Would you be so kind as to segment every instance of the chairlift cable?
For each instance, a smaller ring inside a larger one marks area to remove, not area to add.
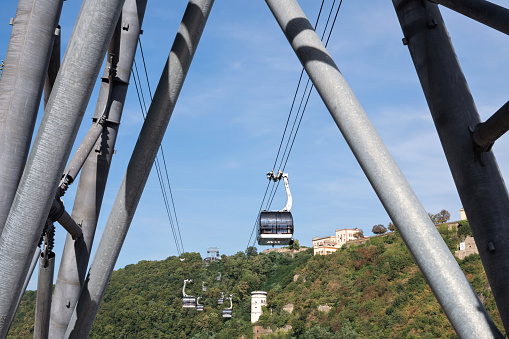
[[[300,119],[294,134],[292,142],[289,150],[287,155],[286,152],[286,147],[283,155],[283,159],[286,153],[286,159],[282,171],[284,171],[297,134],[304,114],[312,91],[315,86],[312,84],[306,100],[306,102],[302,111]],[[339,4],[336,11],[325,45],[327,47],[336,21],[342,4],[343,0],[340,0]],[[322,36],[321,40],[323,41],[334,7],[336,0],[334,0],[331,7],[329,14]],[[269,209],[271,205],[276,193],[279,186],[279,181],[275,188],[274,192],[271,196],[270,200],[270,204],[267,205],[267,209]],[[310,80],[309,81],[309,77],[306,86],[302,99],[303,99],[305,96],[306,90]],[[279,168],[283,162],[281,160]],[[298,111],[294,124],[297,119]],[[290,132],[290,137],[291,139],[292,132]],[[302,101],[301,99],[301,105]],[[300,111],[300,105],[299,108]],[[293,126],[292,129],[293,132]]]
[[[298,92],[304,71],[304,68],[302,68],[301,73],[299,79],[290,110],[286,123],[285,128],[283,134],[272,170],[274,171],[280,152],[290,118]],[[316,31],[321,15],[325,0],[322,1],[317,17],[314,28]],[[261,211],[267,195],[268,189],[271,183],[271,181],[268,182],[266,189],[258,213],[262,212]],[[246,249],[246,253],[254,233],[257,224],[257,220],[256,219],[251,233]],[[256,236],[253,241],[253,246],[256,240]],[[274,185],[273,188],[274,190]]]
[[[165,159],[163,147],[164,146],[160,145],[161,153],[163,161],[163,164],[165,171],[169,191],[173,209],[173,214],[175,218],[176,228],[177,229],[180,241],[180,245],[182,249],[182,252],[184,252],[184,248],[182,239],[180,229],[173,197],[171,187],[167,166]],[[150,83],[146,66],[146,63],[144,57],[143,49],[140,36],[138,40],[139,45],[143,63],[146,81],[151,102],[153,98],[151,90]]]
[[[156,171],[159,182],[160,185],[164,203],[169,220],[171,228],[175,242],[177,251],[179,255],[183,252],[182,251],[178,243],[178,239],[176,235],[175,227],[172,219],[168,200],[166,191],[164,188],[163,179],[160,168],[158,159],[156,156],[155,163]],[[138,98],[142,115],[145,121],[147,108],[145,102],[140,78],[137,67],[136,60],[134,60],[134,68],[133,77]]]

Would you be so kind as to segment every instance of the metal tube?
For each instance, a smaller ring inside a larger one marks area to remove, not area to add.
[[[70,40],[66,54],[56,80],[29,157],[13,201],[0,241],[0,338],[5,337],[8,329],[4,322],[15,309],[17,297],[21,291],[22,283],[27,274],[33,250],[37,245],[59,182],[78,130],[84,112],[92,91],[106,51],[120,13],[124,0],[85,0],[83,4]]]
[[[509,247],[509,239],[506,235],[509,230],[509,196],[495,158],[492,152],[483,153],[483,161],[472,145],[472,136],[470,130],[481,121],[467,83],[458,61],[448,33],[437,5],[419,0],[393,0],[397,15],[433,119],[463,206],[465,210],[493,293],[506,331],[509,329]],[[475,337],[475,332],[468,332],[468,327],[475,325],[470,324],[461,330],[465,337]]]
[[[34,339],[45,339],[49,338],[49,327],[51,303],[51,299],[53,287],[53,283],[55,260],[54,253],[49,253],[47,260],[40,260],[39,269],[36,305],[35,314]],[[43,265],[46,261],[47,266]]]
[[[214,1],[210,0],[190,0],[178,31],[167,62],[163,71],[151,105],[136,144],[125,175],[113,206],[95,255],[86,281],[66,332],[65,338],[82,338],[87,337],[95,317],[134,214],[177,100]]]
[[[74,181],[85,162],[90,153],[96,144],[103,130],[103,125],[100,123],[94,123],[90,128],[86,135],[67,166],[64,171],[63,177],[67,181],[68,185]]]
[[[30,266],[29,271],[25,279],[25,281],[18,297],[16,308],[16,312],[22,300],[22,298],[25,292],[33,274],[33,272],[41,254],[41,249],[37,246]],[[12,324],[13,319],[14,321],[15,311],[11,316],[9,320],[7,322],[9,327],[9,329]]]
[[[390,217],[394,222],[407,246],[438,300],[460,337],[471,337],[484,338],[490,333],[499,333],[453,256],[381,139],[318,36],[295,0],[265,0],[304,67],[375,191]]]
[[[507,102],[494,114],[485,122],[476,125],[473,134],[473,138],[474,142],[478,148],[481,152],[485,152],[490,151],[495,141],[499,138],[509,130],[509,102]]]
[[[21,0],[19,1],[0,83],[0,150],[0,165],[0,207],[0,235],[3,229],[20,180],[27,157],[39,107],[46,73],[52,51],[55,31],[61,12],[63,0]]]
[[[57,220],[71,236],[75,239],[76,239],[82,236],[82,229],[68,213],[68,212],[64,210],[63,215]]]
[[[49,99],[58,71],[60,67],[61,41],[61,29],[59,25],[55,31],[55,36],[52,53],[50,59],[46,76],[44,86],[44,108],[45,108]]]
[[[448,8],[486,25],[501,32],[509,35],[509,9],[503,7],[488,1],[480,0],[430,0],[430,1],[444,6]]]
[[[134,58],[145,11],[147,0],[126,0],[115,32],[110,43],[108,54],[115,58],[108,58],[104,70],[103,77],[95,112],[94,121],[98,121],[106,112],[106,119],[101,137],[96,144],[95,151],[89,154],[81,172],[72,213],[72,218],[82,224],[83,237],[75,239],[67,235],[53,296],[50,325],[50,338],[63,338],[81,291],[84,282],[106,184],[115,146],[117,134],[126,96]],[[109,80],[110,67],[116,68],[116,77],[111,84]],[[110,98],[111,103],[109,111],[104,112]],[[122,30],[123,23],[128,28]]]

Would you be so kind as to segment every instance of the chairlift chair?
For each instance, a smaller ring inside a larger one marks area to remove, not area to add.
[[[230,307],[228,308],[224,308],[222,311],[222,317],[225,318],[231,318],[232,316],[232,309],[233,305],[232,300],[232,295],[230,295],[228,299],[230,300]]]
[[[205,284],[205,282],[202,282],[202,291],[205,291],[203,292],[207,291],[207,287],[203,284]]]
[[[191,283],[193,281],[191,280],[185,279],[184,282],[183,291],[182,289],[183,294],[182,305],[183,308],[195,308],[196,306],[196,299],[194,296],[188,295],[187,295],[185,291],[185,287],[187,282]]]
[[[258,235],[257,239],[259,245],[289,245],[293,244],[293,238],[294,228],[293,219],[290,211],[292,204],[292,198],[288,181],[288,174],[284,173],[280,170],[276,176],[273,171],[267,173],[268,179],[276,182],[283,178],[287,196],[287,202],[285,207],[279,211],[261,211],[258,217],[257,223],[258,225]]]
[[[218,300],[218,305],[222,305],[224,302],[224,293],[222,292],[220,292],[221,296]]]
[[[219,281],[221,280],[221,272],[218,272],[219,274],[217,278],[216,277],[217,281]]]
[[[196,307],[197,311],[202,311],[204,310],[204,306],[201,304],[199,304],[199,299],[202,297],[198,297],[196,303]]]

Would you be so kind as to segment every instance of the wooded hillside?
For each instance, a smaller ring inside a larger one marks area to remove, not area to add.
[[[292,328],[291,332],[269,335],[277,338],[458,338],[397,232],[381,237],[377,237],[362,245],[343,248],[328,256],[312,256],[312,249],[292,255],[280,253],[257,254],[252,248],[247,254],[240,252],[232,256],[223,256],[221,260],[206,267],[198,253],[186,253],[184,263],[174,256],[161,261],[142,261],[114,272],[92,329],[90,338],[224,338],[253,337],[250,315],[250,291],[263,290],[268,292],[268,306],[258,323],[275,330],[289,324]],[[499,328],[503,329],[479,256],[472,255],[458,262]],[[35,301],[35,291],[28,291],[25,295],[9,334],[10,338],[32,338]],[[205,312],[198,312],[194,309],[181,309],[183,279],[194,279],[185,289],[188,294],[202,297],[199,302],[205,305]],[[221,290],[226,295],[233,294],[233,318],[222,319],[221,310],[230,304],[217,305]],[[441,226],[440,231],[450,248],[454,250],[458,241],[456,232]],[[328,312],[318,310],[319,305],[331,307]],[[289,313],[282,308],[293,304],[293,312]],[[202,280],[208,288],[202,293]],[[217,281],[218,272],[222,273],[221,281]]]

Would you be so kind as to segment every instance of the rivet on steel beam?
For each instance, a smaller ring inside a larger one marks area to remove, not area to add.
[[[408,40],[406,38],[402,38],[402,41],[403,45],[406,45],[404,46],[408,45]]]
[[[14,23],[14,18],[10,18],[9,25],[11,25],[11,27]]]
[[[433,18],[429,18],[427,24],[429,28],[435,28],[437,27],[437,23],[435,19]]]
[[[140,33],[138,34],[143,35],[143,31],[144,30],[140,29]]]
[[[54,34],[55,36],[59,36],[60,34],[61,29],[59,25],[58,27],[55,28]]]
[[[496,250],[495,246],[493,242],[489,242],[488,244],[488,248],[490,252],[490,253],[494,253]]]
[[[128,31],[129,29],[129,24],[128,23],[124,23],[123,26],[123,30]]]

